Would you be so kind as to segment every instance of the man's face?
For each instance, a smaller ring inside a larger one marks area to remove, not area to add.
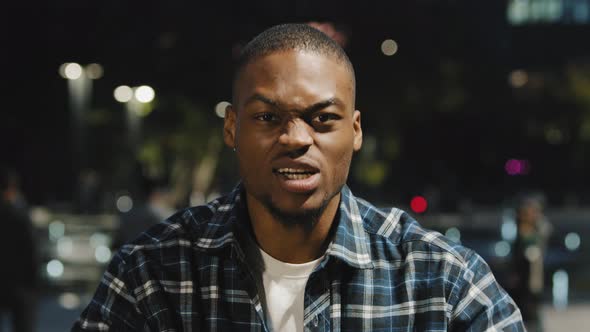
[[[271,212],[277,212],[281,215],[294,217],[317,213],[330,202],[339,199],[339,193],[347,178],[353,152],[361,148],[362,136],[359,111],[354,110],[354,85],[351,73],[341,61],[319,54],[302,51],[284,51],[270,54],[253,60],[243,68],[234,86],[234,106],[227,109],[224,130],[225,141],[228,146],[236,148],[239,170],[248,198],[257,200]]]

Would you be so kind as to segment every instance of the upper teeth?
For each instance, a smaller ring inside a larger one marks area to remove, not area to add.
[[[312,173],[312,171],[303,169],[289,168],[279,168],[277,171],[280,173],[297,173],[301,174],[306,173]]]

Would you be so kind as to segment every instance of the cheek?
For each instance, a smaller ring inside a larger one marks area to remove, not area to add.
[[[238,167],[242,173],[247,172],[251,174],[242,174],[242,176],[248,175],[251,176],[256,176],[260,170],[269,164],[267,161],[268,151],[272,144],[268,138],[260,137],[260,135],[253,134],[249,135],[238,135]]]
[[[333,155],[331,153],[328,167],[331,169],[333,181],[338,184],[346,182],[350,166],[353,153],[352,145],[345,145],[339,144],[339,145],[332,147]]]

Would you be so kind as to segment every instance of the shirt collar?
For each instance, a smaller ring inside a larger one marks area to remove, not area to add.
[[[339,209],[337,216],[337,228],[332,242],[327,249],[327,255],[335,257],[354,267],[364,269],[373,267],[369,249],[369,245],[368,233],[365,231],[363,219],[356,199],[346,184],[341,191],[341,197]]]
[[[239,258],[244,261],[246,254],[257,248],[250,248],[256,243],[250,235],[252,231],[249,217],[243,196],[243,186],[240,182],[226,198],[221,198],[212,202],[207,206],[213,214],[209,222],[201,224],[200,236],[195,238],[195,245],[202,250],[219,250],[227,246],[233,245]],[[338,212],[336,218],[336,228],[334,237],[325,254],[339,259],[353,267],[364,269],[373,267],[368,244],[369,240],[363,224],[363,219],[356,199],[346,184],[341,191],[341,198]]]

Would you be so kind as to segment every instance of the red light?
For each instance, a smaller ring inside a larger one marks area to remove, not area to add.
[[[413,197],[410,203],[411,209],[416,213],[422,213],[426,211],[428,204],[425,198],[421,196],[417,196]]]

